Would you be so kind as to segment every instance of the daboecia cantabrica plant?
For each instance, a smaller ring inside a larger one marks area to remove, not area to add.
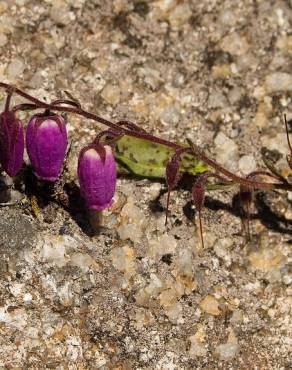
[[[192,199],[199,216],[200,236],[203,244],[201,215],[206,191],[211,187],[230,186],[239,185],[239,192],[243,210],[245,215],[244,219],[248,238],[249,228],[250,206],[254,190],[292,190],[292,185],[274,169],[269,166],[269,171],[254,171],[245,177],[241,177],[231,172],[206,155],[204,151],[189,140],[183,145],[152,135],[132,122],[126,121],[112,122],[82,108],[81,104],[68,93],[69,99],[62,99],[46,103],[15,87],[5,83],[0,82],[0,87],[6,90],[7,94],[4,110],[0,115],[0,162],[3,170],[10,176],[15,177],[22,167],[24,150],[24,128],[17,116],[17,111],[41,111],[32,116],[26,126],[26,148],[34,174],[39,180],[53,183],[61,176],[63,164],[68,144],[66,123],[60,112],[74,114],[93,121],[103,124],[107,129],[99,132],[93,142],[86,145],[79,154],[78,167],[78,175],[81,194],[85,208],[99,212],[111,206],[116,187],[117,169],[116,159],[130,169],[139,176],[154,177],[158,174],[165,176],[168,191],[166,209],[166,222],[167,224],[171,192],[177,185],[183,173],[187,172],[195,176],[192,188]],[[157,147],[162,151],[156,150],[158,166],[149,167],[150,159],[147,163],[143,157],[133,159],[133,153],[125,159],[122,155],[135,140],[139,140],[139,145],[150,148]],[[286,156],[288,164],[292,169],[292,150],[289,139],[287,121],[285,116],[285,124],[290,154]],[[13,94],[19,95],[25,102],[11,108],[11,98]],[[209,182],[210,178],[219,181],[219,185]],[[123,147],[125,137],[128,143]]]

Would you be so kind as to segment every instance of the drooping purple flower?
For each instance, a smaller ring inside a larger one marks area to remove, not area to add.
[[[43,114],[38,114],[33,116],[29,121],[26,132],[26,144],[27,150],[35,175],[40,179],[53,182],[60,176],[62,165],[65,157],[68,140],[67,137],[66,125],[64,119],[60,116],[53,113],[51,114],[47,112]]]
[[[86,208],[98,211],[105,209],[111,206],[113,197],[115,192],[117,172],[114,157],[110,146],[106,145],[104,146],[99,143],[94,143],[82,149],[79,156],[78,165],[78,174],[81,194],[85,202]]]
[[[24,132],[23,127],[21,121],[17,119],[14,112],[6,110],[0,114],[0,162],[3,168],[8,175],[12,177],[16,175],[22,167],[24,150]]]

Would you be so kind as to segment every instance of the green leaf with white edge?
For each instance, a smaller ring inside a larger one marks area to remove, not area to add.
[[[118,163],[120,171],[124,173],[127,171],[132,174],[143,177],[150,178],[165,178],[165,173],[167,161],[174,155],[175,151],[172,149],[164,145],[156,143],[143,139],[125,135],[118,140],[117,140],[114,153]],[[186,153],[181,156],[180,172],[187,173],[194,175],[206,172],[208,168],[203,162],[197,159],[191,154]]]

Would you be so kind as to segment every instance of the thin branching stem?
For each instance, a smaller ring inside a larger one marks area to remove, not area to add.
[[[202,218],[201,211],[197,212],[199,213],[199,232],[201,244],[201,247],[204,251],[205,247],[204,244],[203,229]]]
[[[235,182],[250,188],[255,189],[271,190],[276,189],[288,190],[292,190],[292,186],[287,183],[268,183],[250,180],[250,179],[240,177],[234,174],[223,167],[212,159],[211,159],[199,148],[190,140],[188,138],[188,142],[192,149],[194,154],[204,162],[217,171],[223,174]]]
[[[12,96],[14,90],[11,86],[11,88],[8,88],[7,91],[7,95],[5,105],[5,112],[8,113],[10,109],[10,104]]]

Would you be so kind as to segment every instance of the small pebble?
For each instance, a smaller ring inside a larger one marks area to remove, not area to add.
[[[143,77],[146,84],[152,88],[150,89],[156,90],[163,82],[159,71],[153,68],[147,67],[143,67],[138,70],[138,75],[140,75]]]
[[[275,248],[271,249],[264,248],[258,250],[251,253],[250,254],[248,258],[252,266],[253,267],[260,270],[270,270],[278,267],[284,262],[285,258],[281,252]]]
[[[255,158],[251,155],[245,155],[240,158],[238,163],[239,169],[244,175],[247,175],[252,172],[256,170],[256,163]]]
[[[41,250],[40,255],[42,261],[59,267],[65,266],[69,260],[66,255],[66,241],[64,238],[60,237],[56,237],[54,238],[52,237],[44,243]]]
[[[216,352],[219,356],[221,361],[222,360],[231,360],[235,356],[239,349],[239,346],[238,341],[233,330],[231,328],[227,341],[227,343],[219,345],[216,348]]]
[[[228,98],[229,102],[233,105],[235,104],[241,99],[243,92],[241,88],[237,86],[231,89],[228,94]]]
[[[224,37],[220,43],[222,50],[231,54],[231,55],[240,56],[245,55],[248,50],[250,46],[245,37],[240,35],[236,32],[234,32]]]
[[[279,91],[292,91],[292,74],[281,72],[276,72],[271,74],[266,77],[265,82],[266,88],[269,93],[271,93]]]
[[[244,72],[248,70],[252,70],[255,71],[258,65],[258,59],[251,53],[253,52],[248,52],[245,54],[241,55],[236,58],[236,64],[237,72]]]
[[[153,258],[157,259],[161,258],[162,255],[174,252],[177,246],[177,244],[176,240],[173,236],[166,234],[162,234],[164,235],[157,237],[159,238],[154,238],[149,241],[148,254]]]
[[[172,323],[176,324],[180,318],[181,315],[183,310],[182,305],[182,304],[178,302],[173,305],[170,306],[166,306],[164,309],[165,314],[167,315],[169,319]]]
[[[77,252],[78,253],[73,253],[70,257],[70,265],[75,266],[80,268],[80,269],[83,273],[87,273],[90,269],[94,270],[98,270],[98,265],[95,261],[89,254]]]
[[[221,24],[227,26],[231,27],[235,25],[237,20],[236,14],[231,10],[229,9],[224,9],[219,15],[218,20]]]
[[[177,30],[183,26],[188,20],[191,17],[192,13],[190,8],[187,2],[179,4],[178,4],[170,14],[169,19],[171,26],[174,30]]]
[[[120,89],[118,85],[108,84],[102,89],[101,95],[106,102],[112,105],[117,105],[120,101]]]
[[[6,73],[7,72],[8,77],[12,79],[19,78],[22,73],[23,73],[25,66],[22,60],[20,59],[13,59],[11,63],[8,65],[7,69]]]
[[[227,106],[228,104],[228,103],[227,99],[223,93],[216,91],[215,91],[209,96],[208,101],[208,107],[211,108],[223,108]]]
[[[128,276],[132,276],[135,272],[135,253],[133,249],[128,246],[123,246],[125,247],[120,247],[116,248],[111,252],[111,256],[114,267],[121,272],[125,273]]]
[[[8,41],[8,39],[6,35],[1,33],[0,36],[0,47],[2,47],[6,45]]]
[[[190,357],[195,358],[198,356],[205,356],[208,350],[206,344],[204,343],[205,341],[206,334],[202,325],[199,325],[199,328],[195,335],[192,336],[188,338],[191,343],[191,348],[190,346],[189,353]]]
[[[75,16],[73,12],[69,12],[67,6],[58,6],[57,3],[55,7],[54,5],[51,9],[50,13],[50,17],[57,25],[61,25],[63,26],[67,25],[71,22],[75,20],[76,17]]]
[[[232,171],[236,171],[238,167],[238,147],[236,143],[225,135],[224,133],[220,132],[219,132],[214,141],[214,142],[216,146],[216,155],[217,153],[216,159],[219,163],[227,167],[228,169]]]
[[[275,150],[283,154],[284,155],[288,153],[289,153],[289,151],[286,134],[283,132],[279,132],[275,135],[265,135],[261,137],[261,142],[262,146],[267,148],[270,150]],[[284,126],[283,129],[284,131]]]
[[[179,109],[174,105],[170,105],[172,106],[169,106],[164,110],[160,116],[160,119],[162,123],[168,124],[174,126],[178,124],[180,122],[181,116]]]
[[[0,4],[0,15],[4,14],[6,11],[8,7],[8,5],[7,1],[1,1]]]
[[[220,315],[221,313],[221,312],[219,308],[219,304],[217,300],[212,296],[210,295],[208,295],[200,302],[200,306],[202,310],[211,315],[216,316]]]

